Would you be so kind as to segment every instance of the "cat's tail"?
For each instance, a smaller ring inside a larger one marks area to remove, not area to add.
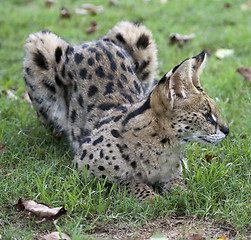
[[[46,31],[42,31],[31,35],[30,35],[24,48],[26,53],[24,58],[23,69],[24,79],[28,93],[40,119],[43,123],[48,124],[53,126],[55,135],[65,130],[63,126],[67,126],[66,122],[67,104],[67,97],[69,86],[71,83],[69,78],[65,77],[65,65],[64,63],[67,56],[67,51],[70,51],[71,47],[68,43],[51,32]]]

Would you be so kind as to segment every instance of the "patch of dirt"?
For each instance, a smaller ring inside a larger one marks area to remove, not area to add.
[[[206,239],[217,239],[224,235],[227,240],[242,239],[234,228],[218,224],[213,223],[209,221],[201,221],[189,218],[181,217],[183,218],[172,218],[160,221],[155,221],[150,223],[146,223],[139,227],[133,227],[128,224],[120,225],[110,224],[106,224],[101,227],[100,226],[95,228],[90,236],[95,239],[106,240],[110,239],[119,240],[150,240],[155,233],[160,233],[162,237],[158,238],[152,238],[153,240],[162,239],[175,240],[180,239],[195,240],[194,236],[200,236],[199,240]],[[251,234],[247,232],[247,235],[243,239],[250,239]]]

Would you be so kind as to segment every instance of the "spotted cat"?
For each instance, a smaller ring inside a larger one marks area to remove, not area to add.
[[[154,200],[155,196],[152,186],[157,184],[167,189],[170,182],[180,176],[182,169],[180,155],[182,145],[187,142],[217,143],[227,136],[229,131],[220,114],[216,104],[201,87],[199,77],[205,63],[206,56],[205,52],[184,61],[164,75],[157,84],[153,87],[155,71],[157,64],[157,53],[151,32],[143,26],[128,22],[122,22],[109,30],[105,36],[98,40],[72,46],[51,32],[42,32],[31,34],[25,47],[26,53],[24,60],[24,78],[29,95],[41,121],[52,126],[55,134],[66,133],[76,153],[73,161],[79,170],[86,168],[89,174],[125,186],[128,194],[132,194],[139,199]]]

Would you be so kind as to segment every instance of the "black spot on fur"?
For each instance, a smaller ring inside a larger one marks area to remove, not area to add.
[[[88,90],[88,97],[92,97],[93,96],[98,92],[98,88],[94,85],[91,85]]]
[[[107,77],[108,77],[109,80],[113,80],[114,78],[114,76],[113,75],[109,73]]]
[[[142,81],[146,80],[146,77],[147,79],[150,73],[151,72],[147,71],[143,73],[142,76]]]
[[[107,103],[109,104],[101,104],[97,107],[100,108],[102,110],[110,110],[112,108],[116,107],[116,105],[109,103],[111,104]]]
[[[38,50],[35,54],[34,52],[33,60],[37,66],[43,69],[47,70],[49,69],[49,65],[44,55]]]
[[[77,92],[78,91],[78,87],[76,82],[74,82],[73,88],[74,92]]]
[[[149,60],[144,60],[139,67],[140,72],[141,71],[145,68],[150,64],[150,60],[148,59]]]
[[[105,76],[105,74],[102,67],[100,66],[96,68],[95,71],[96,75],[101,78],[104,78]]]
[[[80,158],[80,160],[83,160],[87,153],[87,150],[83,150],[82,154]]]
[[[122,158],[126,160],[127,162],[130,161],[130,156],[126,154],[122,154],[122,156],[121,154]]]
[[[121,137],[119,131],[115,130],[117,129],[113,129],[112,128],[111,133],[113,136],[113,137],[117,138]]]
[[[128,84],[128,80],[124,74],[121,74],[121,79],[124,83]]]
[[[101,55],[98,51],[97,53],[96,51],[95,58],[98,63],[101,58]]]
[[[134,160],[130,165],[134,168],[132,169],[136,169],[137,168],[137,164]]]
[[[137,92],[140,93],[141,93],[141,89],[139,85],[136,81],[133,81],[134,86]]]
[[[112,121],[112,118],[108,118],[106,119],[105,119],[98,123],[98,124],[96,128],[98,129],[102,126],[106,124],[107,124]]]
[[[68,71],[68,76],[72,81],[73,79],[73,75],[71,71]]]
[[[88,113],[92,111],[95,105],[93,104],[91,104],[87,106],[87,111]]]
[[[26,67],[25,70],[27,74],[27,75],[31,76],[32,74],[32,72],[30,68],[28,67]]]
[[[142,34],[139,38],[136,44],[137,48],[139,49],[143,49],[147,48],[150,43],[149,41],[149,37],[144,34]]]
[[[89,159],[92,160],[94,156],[93,156],[92,152],[89,156]]]
[[[70,118],[71,118],[71,122],[74,123],[76,121],[76,117],[77,115],[76,110],[72,110]]]
[[[114,83],[113,82],[109,82],[106,86],[105,88],[106,90],[104,94],[105,95],[110,94],[114,93],[113,92]]]
[[[121,94],[124,98],[130,102],[131,105],[133,102],[134,102],[131,96],[125,93],[121,92]]]
[[[114,118],[114,122],[118,122],[122,117],[122,115],[120,115]]]
[[[116,39],[121,42],[121,43],[126,44],[126,42],[123,36],[119,33],[116,35]]]
[[[102,134],[99,138],[94,141],[93,140],[93,144],[94,146],[102,142],[104,139],[103,135]]]
[[[168,143],[170,146],[170,139],[168,138],[163,138],[160,142],[163,144]]]
[[[55,77],[55,81],[58,86],[61,87],[64,85],[62,81],[57,74]]]
[[[136,116],[141,114],[145,112],[145,111],[151,107],[150,104],[150,94],[147,99],[143,104],[142,106],[135,110],[129,113],[125,119],[123,120],[122,125],[125,126],[128,122],[128,121]]]
[[[56,89],[54,85],[45,80],[42,80],[43,85],[52,93],[55,94],[56,93]]]
[[[120,67],[121,65],[122,70],[127,71],[127,69],[124,63],[125,62],[121,62]]]
[[[123,89],[124,88],[120,80],[118,80],[117,83],[118,83],[118,87],[121,89]]]
[[[115,62],[113,61],[112,60],[110,66],[112,71],[115,72],[117,70],[117,66]]]
[[[83,55],[84,54],[79,53],[81,54],[77,53],[74,55],[74,59],[76,64],[80,64],[84,58]]]
[[[89,47],[88,50],[89,52],[93,52],[92,53],[97,51],[97,49],[93,47]]]
[[[40,114],[46,119],[48,119],[48,115],[44,108],[42,106],[39,110]]]
[[[125,59],[125,56],[119,51],[116,52],[116,53],[118,57],[122,58],[120,59]]]
[[[55,58],[57,63],[59,63],[61,59],[62,54],[62,50],[61,47],[57,47],[55,51]]]
[[[83,109],[84,106],[84,101],[82,95],[80,94],[77,100],[79,104]]]
[[[98,166],[98,168],[100,171],[104,171],[106,169],[102,166]]]
[[[103,158],[104,156],[103,149],[101,149],[100,152],[100,158]]]
[[[117,172],[118,171],[120,170],[120,167],[117,165],[115,165],[114,168]]]
[[[89,66],[92,66],[94,64],[94,60],[91,56],[89,59],[88,57],[88,62]]]
[[[65,77],[65,64],[63,64],[61,71],[62,78],[63,77]]]
[[[87,72],[86,68],[82,68],[79,73],[81,78],[84,80],[85,78],[86,80]]]

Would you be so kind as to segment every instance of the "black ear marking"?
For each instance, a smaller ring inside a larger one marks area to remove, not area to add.
[[[144,49],[148,47],[150,43],[150,41],[148,36],[144,34],[142,34],[139,38],[136,44],[137,48],[140,49]]]
[[[202,52],[197,55],[191,58],[198,60],[196,61],[201,62],[204,60],[204,59],[206,55],[206,51],[204,49]]]

